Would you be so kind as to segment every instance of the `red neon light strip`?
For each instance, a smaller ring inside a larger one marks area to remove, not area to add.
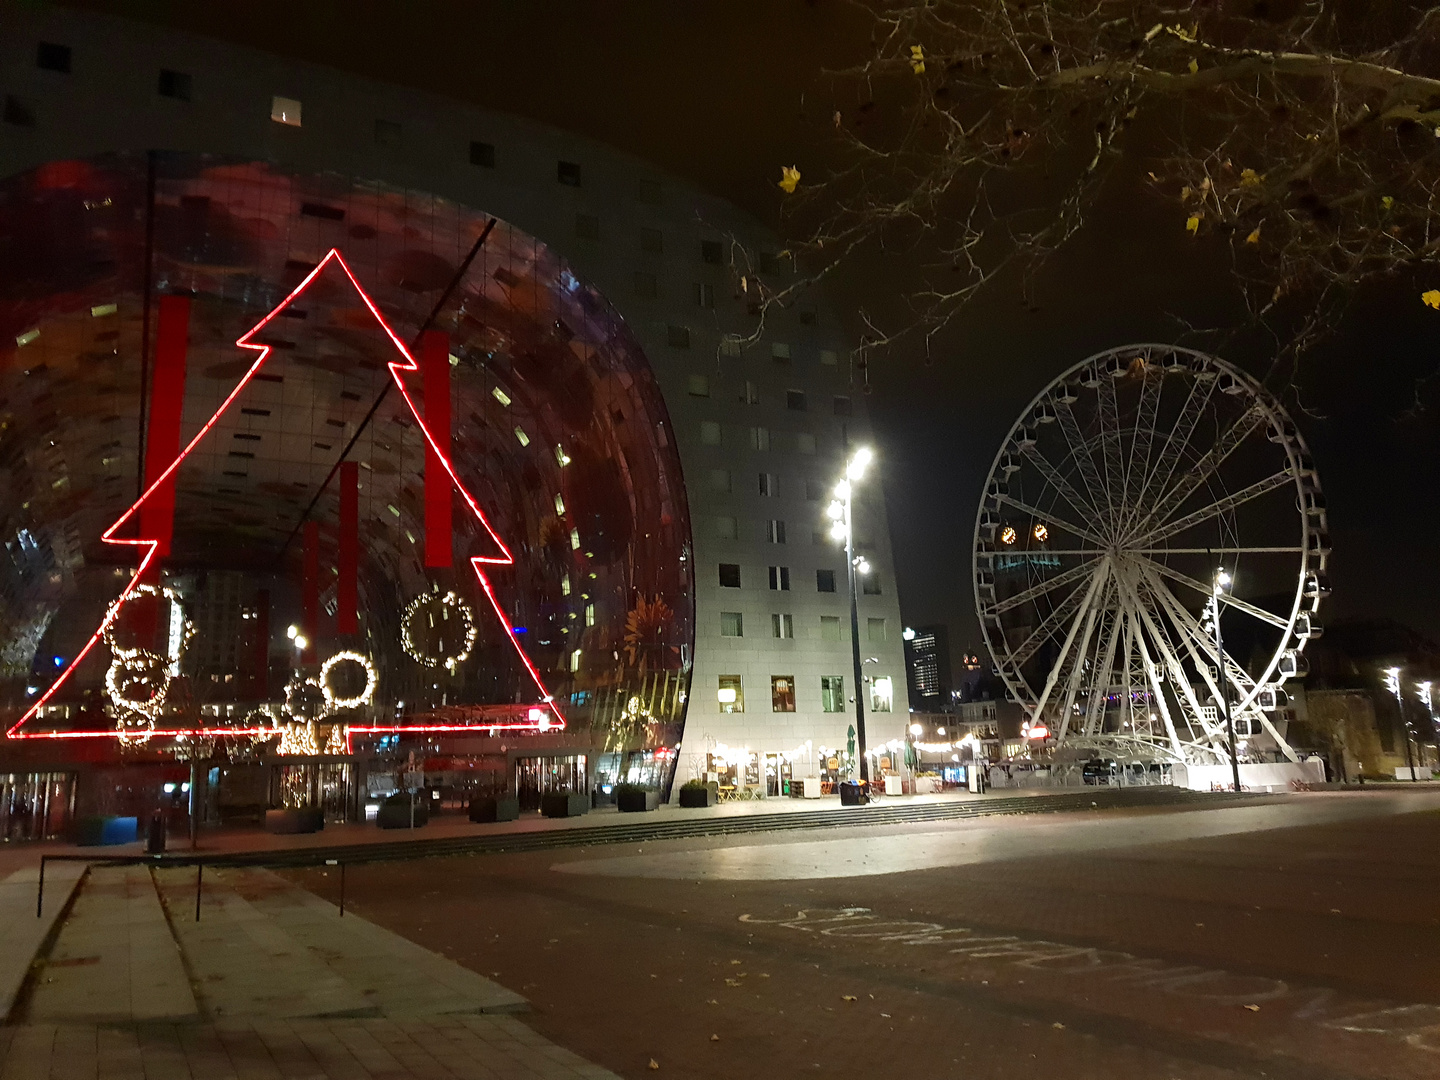
[[[425,426],[436,446],[448,457],[451,452],[452,440],[449,335],[439,331],[426,331],[421,340],[421,386],[425,410]],[[425,567],[449,567],[453,565],[453,542],[452,489],[438,453],[427,444],[425,452],[424,483]]]
[[[543,703],[555,717],[554,727],[564,729],[565,721],[539,674],[516,637],[510,620],[496,597],[482,566],[486,564],[510,566],[516,561],[468,489],[460,482],[449,456],[440,449],[399,373],[419,370],[416,361],[358,281],[338,249],[331,249],[280,304],[235,342],[238,347],[257,352],[257,358],[217,410],[163,472],[151,482],[144,493],[101,536],[103,542],[146,549],[135,574],[120,595],[118,602],[59,677],[6,733],[7,737],[89,737],[89,733],[37,733],[32,736],[18,736],[17,731],[42,709],[94,648],[155,559],[160,542],[157,537],[116,538],[116,534],[175,472],[187,456],[199,445],[263,366],[273,347],[251,341],[297,298],[332,261],[341,268],[404,362],[392,361],[388,365],[397,387],[426,439],[459,493],[502,555],[472,557],[470,561],[480,583],[502,623],[512,645],[539,692]],[[119,732],[109,731],[96,736],[119,738]],[[539,724],[516,725],[536,730]]]
[[[337,601],[336,630],[337,634],[353,634],[358,632],[358,462],[346,461],[341,464],[340,477]]]

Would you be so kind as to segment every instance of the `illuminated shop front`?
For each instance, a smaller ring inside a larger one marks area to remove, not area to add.
[[[645,357],[617,313],[552,250],[504,221],[420,192],[257,164],[181,155],[114,156],[52,163],[0,182],[0,429],[7,561],[0,569],[0,698],[10,758],[24,746],[66,747],[45,756],[75,762],[76,788],[35,781],[76,813],[105,812],[87,777],[115,766],[156,792],[177,767],[216,816],[257,806],[323,806],[330,816],[356,818],[382,786],[418,776],[443,799],[486,790],[590,790],[598,769],[641,771],[657,786],[669,785],[688,695],[695,628],[689,524],[681,471],[664,404]]]

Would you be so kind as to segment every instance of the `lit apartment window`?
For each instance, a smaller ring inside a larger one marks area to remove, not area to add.
[[[794,639],[793,618],[791,614],[773,613],[772,618],[772,636],[777,639]]]
[[[817,587],[817,592],[826,593],[834,593],[836,590],[836,584],[835,571],[832,569],[817,569],[816,573]]]
[[[744,713],[744,698],[742,680],[740,675],[719,675],[718,680],[717,699],[721,713]]]
[[[700,421],[700,437],[702,444],[717,446],[721,444],[721,427],[718,421]]]
[[[769,566],[769,586],[771,590],[780,591],[790,591],[790,571],[788,567],[782,566]]]
[[[785,676],[772,676],[772,712],[796,712],[794,676]]]
[[[872,712],[891,712],[893,707],[893,680],[888,676],[877,676],[872,679],[870,690],[870,707]]]
[[[766,534],[768,543],[777,544],[786,544],[786,530],[784,520],[772,519],[766,522]]]
[[[728,637],[743,637],[743,614],[736,612],[721,612],[721,635]]]
[[[277,95],[272,98],[271,120],[275,122],[290,126],[301,127],[301,118],[302,106],[300,101]]]
[[[719,563],[718,568],[718,582],[721,587],[741,589],[741,570],[739,564]]]
[[[838,616],[820,616],[821,640],[834,642],[842,640],[841,621]]]
[[[776,474],[761,472],[758,476],[759,495],[769,497],[779,497],[779,480]]]
[[[688,392],[690,396],[703,397],[710,397],[710,390],[708,377],[702,374],[690,374],[688,378]]]
[[[867,619],[867,640],[873,643],[884,642],[886,639],[886,619],[871,617]]]
[[[840,676],[821,676],[821,688],[822,710],[828,713],[841,713],[846,711],[846,706],[844,688],[844,678]]]

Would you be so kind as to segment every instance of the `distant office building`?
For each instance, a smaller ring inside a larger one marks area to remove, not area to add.
[[[922,711],[933,711],[943,708],[950,698],[951,674],[949,653],[948,630],[944,625],[934,625],[905,631],[905,657],[912,708]]]

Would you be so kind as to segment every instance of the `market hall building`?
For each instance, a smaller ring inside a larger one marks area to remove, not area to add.
[[[855,696],[844,553],[829,539],[824,510],[848,452],[870,441],[861,388],[836,316],[814,292],[761,319],[738,277],[792,280],[775,238],[735,208],[615,150],[539,124],[238,47],[104,16],[11,8],[0,17],[0,527],[7,552],[0,574],[0,836],[61,835],[77,816],[148,813],[166,798],[213,822],[301,804],[357,820],[394,789],[423,785],[440,804],[508,790],[532,807],[546,790],[604,792],[623,779],[672,792],[687,779],[713,777],[725,788],[778,797],[800,776],[843,772]],[[872,567],[859,600],[868,735],[878,763],[905,737],[906,684],[883,490],[876,474],[857,501],[857,543]]]

